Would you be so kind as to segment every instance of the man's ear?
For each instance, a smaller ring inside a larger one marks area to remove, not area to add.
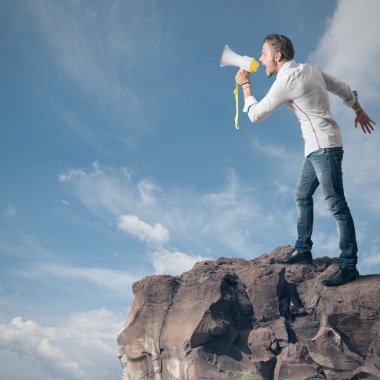
[[[280,62],[282,59],[282,54],[280,52],[276,52],[275,54],[275,58],[274,56],[276,62]]]

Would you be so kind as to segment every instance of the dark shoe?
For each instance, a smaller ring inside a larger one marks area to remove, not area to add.
[[[344,285],[345,284],[356,279],[359,275],[359,273],[356,268],[353,268],[340,266],[339,271],[328,278],[321,281],[322,284],[329,287],[336,286]]]
[[[275,258],[274,263],[279,264],[312,264],[312,256],[311,252],[299,252],[295,250],[287,257],[283,259],[276,259]]]

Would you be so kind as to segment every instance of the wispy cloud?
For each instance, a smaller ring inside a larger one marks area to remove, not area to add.
[[[326,256],[335,257],[339,255],[339,251],[338,249],[339,245],[339,241],[337,233],[335,228],[331,233],[325,233],[320,231],[316,231],[313,235],[312,239],[314,243],[314,247],[313,254],[316,257]]]
[[[149,204],[153,205],[156,203],[155,196],[160,190],[160,189],[151,179],[147,178],[142,180],[137,184],[137,188],[140,194],[142,200],[145,204]]]
[[[262,159],[266,161],[266,165],[271,164],[276,165],[277,171],[276,169],[277,182],[279,177],[284,183],[288,183],[288,178],[296,178],[298,174],[299,167],[299,163],[302,159],[304,153],[293,149],[289,149],[289,146],[280,145],[276,145],[258,138],[253,138],[250,145],[254,154],[261,153]]]
[[[36,0],[30,7],[30,12],[41,33],[41,41],[47,48],[49,62],[53,62],[52,70],[56,70],[60,73],[57,83],[65,83],[64,91],[72,91],[71,98],[79,96],[81,101],[91,110],[86,117],[57,93],[45,90],[43,86],[37,90],[39,96],[54,112],[58,116],[80,136],[99,150],[105,149],[105,140],[117,141],[132,150],[136,148],[138,137],[147,132],[155,119],[154,112],[147,113],[144,109],[145,96],[141,94],[141,82],[135,79],[140,77],[139,72],[145,72],[144,77],[151,68],[151,62],[158,62],[162,23],[158,22],[160,16],[153,3],[137,2],[126,2],[115,0],[102,5],[82,0],[61,2],[42,0]],[[151,95],[149,102],[150,111],[154,111],[159,98]],[[97,119],[96,124],[91,114]]]
[[[328,208],[327,203],[324,197],[322,192],[318,192],[320,193],[315,194],[314,199],[314,214],[322,217],[331,217],[332,219],[332,215]]]
[[[17,210],[17,208],[11,203],[9,203],[6,208],[5,213],[5,217],[8,219],[10,219],[16,216]]]
[[[127,290],[130,289],[133,283],[141,278],[145,274],[141,273],[132,275],[126,271],[122,271],[100,268],[84,268],[65,265],[39,263],[38,268],[32,269],[25,271],[18,271],[17,273],[25,277],[36,278],[49,276],[64,279],[83,281],[118,294],[125,295]]]
[[[170,237],[171,244],[182,247],[181,250],[192,251],[201,250],[201,254],[226,254],[251,256],[262,252],[263,248],[262,244],[271,244],[276,231],[284,231],[283,226],[289,225],[287,212],[261,205],[253,187],[241,181],[234,170],[228,171],[225,182],[219,185],[217,189],[207,192],[186,188],[175,188],[167,189],[154,182],[154,187],[161,190],[155,194],[154,206],[148,202],[141,193],[141,184],[146,179],[134,177],[126,177],[122,175],[122,169],[103,167],[99,164],[86,169],[73,169],[60,175],[60,179],[75,196],[92,212],[107,219],[111,217],[118,219],[119,227],[142,240],[168,243]]]
[[[380,264],[380,252],[378,252],[373,254],[365,256],[363,259],[363,264],[368,266],[375,265],[376,265]]]
[[[0,240],[0,255],[16,257],[22,258],[25,260],[39,260],[43,261],[47,259],[51,260],[53,259],[57,259],[58,255],[56,251],[52,248],[45,245],[35,236],[21,231],[18,231],[8,238],[8,241],[5,237]]]
[[[125,168],[115,169],[108,167],[102,168],[99,163],[95,162],[87,169],[71,169],[64,173],[59,175],[59,181],[70,187],[70,188],[84,205],[93,212],[99,215],[105,216],[110,214],[114,217],[122,214],[127,210],[134,210],[134,201],[138,200],[141,204],[141,199],[135,186],[131,186],[131,173]]]
[[[375,265],[379,265],[380,263],[380,240],[378,237],[374,242],[373,246],[370,252],[366,253],[363,255],[362,264],[366,267],[372,267]]]
[[[41,28],[43,35],[48,42],[54,55],[56,64],[60,66],[67,76],[71,79],[88,95],[109,102],[117,102],[121,107],[121,102],[132,102],[132,106],[137,106],[137,100],[132,91],[128,88],[127,83],[119,78],[120,68],[132,62],[126,57],[133,57],[133,51],[134,45],[131,38],[124,34],[125,30],[121,29],[121,21],[118,12],[120,5],[116,2],[110,7],[101,8],[93,6],[87,2],[81,1],[60,3],[43,0],[39,0],[34,3],[32,11]]]
[[[251,143],[252,148],[261,152],[270,157],[279,158],[284,157],[286,154],[286,150],[284,146],[273,145],[273,144],[263,142],[257,138],[254,138]]]

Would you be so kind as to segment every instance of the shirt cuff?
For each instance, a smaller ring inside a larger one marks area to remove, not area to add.
[[[357,99],[357,94],[355,95],[352,90],[351,92],[352,96],[353,97],[349,100],[346,100],[343,102],[347,107],[352,108],[354,104]]]
[[[245,100],[244,109],[243,107],[243,112],[248,112],[248,111],[250,107],[251,106],[258,103],[256,99],[252,96],[248,96]]]

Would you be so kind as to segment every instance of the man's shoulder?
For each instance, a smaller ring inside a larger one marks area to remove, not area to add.
[[[320,73],[321,71],[318,67],[309,63],[298,63],[294,61],[289,61],[284,66],[278,76],[279,79],[286,79],[292,77],[296,77],[300,75],[305,74]]]

